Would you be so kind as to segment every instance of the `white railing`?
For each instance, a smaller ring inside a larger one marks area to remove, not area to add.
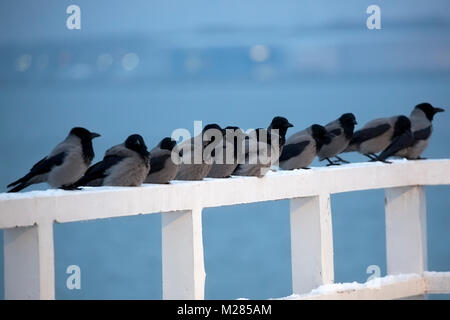
[[[433,293],[450,293],[450,273],[427,273],[426,203],[424,185],[450,185],[450,159],[420,161],[397,161],[392,164],[372,163],[354,164],[331,168],[314,168],[310,170],[270,172],[265,178],[241,177],[226,179],[212,179],[196,182],[175,182],[170,185],[146,185],[136,188],[93,188],[81,191],[48,190],[16,194],[0,194],[0,228],[4,229],[5,285],[5,298],[55,299],[53,224],[152,213],[162,213],[162,278],[164,299],[204,299],[205,277],[202,230],[202,208],[285,199],[290,199],[291,249],[293,298],[308,299],[315,298],[396,298]],[[332,284],[334,280],[333,245],[330,194],[384,188],[386,196],[386,218],[387,280],[374,286],[369,283],[356,288],[337,286],[332,293],[313,289],[323,285]],[[415,274],[406,278],[399,274]]]

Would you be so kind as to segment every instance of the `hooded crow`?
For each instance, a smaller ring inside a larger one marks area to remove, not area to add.
[[[280,156],[286,141],[286,137],[287,129],[294,126],[284,117],[276,116],[272,120],[267,130],[259,128],[249,133],[245,140],[245,156],[244,163],[239,165],[234,172],[233,175],[242,176],[251,176],[262,177],[270,170],[270,166],[278,164]]]
[[[325,125],[325,129],[326,129],[330,137],[330,142],[323,145],[320,149],[317,154],[319,161],[327,160],[330,163],[327,165],[336,165],[340,162],[348,163],[348,161],[342,159],[338,155],[346,149],[350,142],[353,136],[354,128],[357,123],[354,114],[350,113],[345,113],[339,118]],[[339,160],[334,162],[329,159],[335,157]]]
[[[238,159],[242,157],[241,147],[245,138],[245,135],[241,129],[237,127],[232,126],[228,126],[222,130],[223,136],[223,147],[219,149],[217,155],[215,153],[214,162],[207,176],[214,178],[225,178],[230,177],[238,165]]]
[[[211,169],[215,154],[216,148],[219,148],[222,142],[223,136],[222,130],[220,126],[216,124],[209,124],[205,126],[200,135],[184,141],[179,145],[180,155],[182,157],[180,166],[177,174],[174,180],[201,180],[206,177]]]
[[[124,143],[112,147],[106,151],[103,160],[95,164],[88,169],[83,177],[74,184],[74,187],[85,186],[139,186],[143,183],[149,172],[150,168],[150,164],[149,153],[142,137],[136,133],[128,137]]]
[[[146,179],[145,178],[145,183],[167,184],[174,179],[178,171],[180,162],[179,155],[178,151],[176,147],[176,141],[169,137],[165,137],[157,146],[150,151],[150,171]],[[176,157],[174,162],[173,157]]]
[[[414,144],[414,139],[413,135],[411,131],[411,127],[409,124],[409,128],[404,128],[404,132],[394,137],[391,142],[386,149],[381,152],[377,157],[377,159],[381,161],[386,162],[386,159],[400,151],[406,149],[410,147]]]
[[[35,164],[25,176],[8,185],[8,188],[16,186],[7,192],[17,192],[25,188],[30,185],[39,183],[46,182],[53,188],[65,188],[79,179],[86,172],[94,157],[94,153],[91,140],[101,135],[91,132],[84,128],[78,127],[74,127],[70,132],[66,139],[60,143],[52,150],[50,154]]]
[[[356,151],[368,157],[372,161],[378,161],[388,162],[380,158],[375,154],[384,151],[398,136],[411,129],[411,121],[405,116],[401,115],[387,118],[380,118],[370,121],[361,129],[354,132],[353,137],[349,145],[344,152]]]
[[[314,158],[321,149],[323,145],[332,142],[326,129],[322,126],[314,123],[312,126],[302,131],[296,133],[288,138],[282,152],[281,156],[279,160],[281,168],[285,170],[300,169],[300,168],[309,169],[308,167],[314,159]]]
[[[385,153],[384,156],[394,156],[407,158],[408,160],[423,159],[421,156],[428,145],[433,129],[432,124],[435,114],[446,111],[443,109],[434,107],[428,103],[423,103],[416,105],[410,115],[411,129],[413,137],[413,142],[410,146],[401,148],[396,152],[391,154]]]

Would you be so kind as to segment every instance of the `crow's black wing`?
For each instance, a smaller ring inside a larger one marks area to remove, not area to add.
[[[66,152],[62,152],[50,157],[45,157],[35,164],[25,176],[12,183],[7,186],[8,188],[12,186],[16,185],[20,183],[25,183],[34,177],[43,174],[47,173],[51,171],[53,167],[58,166],[62,164],[66,156]]]
[[[163,154],[165,155],[155,156],[150,158],[150,170],[149,174],[151,174],[162,170],[164,167],[166,160],[170,158],[172,156],[169,154]]]
[[[103,160],[91,166],[86,172],[83,177],[73,184],[77,187],[86,185],[93,180],[105,178],[107,170],[114,166],[125,158],[124,156],[111,155],[105,156]]]
[[[391,156],[395,155],[398,151],[402,150],[411,146],[414,144],[414,138],[411,132],[406,132],[395,138],[387,148],[380,154],[378,158],[382,160],[385,160]]]
[[[365,141],[372,139],[381,135],[387,131],[391,128],[391,125],[387,124],[382,124],[371,128],[363,129],[356,131],[353,135],[353,137],[350,143],[351,144],[360,144]]]
[[[327,132],[332,136],[339,136],[342,132],[343,131],[339,128],[335,129]]]
[[[414,139],[419,140],[425,140],[429,138],[431,134],[432,130],[431,126],[429,126],[425,128],[420,130],[414,131],[413,136],[414,134]]]
[[[310,143],[310,141],[302,141],[302,142],[284,145],[279,161],[285,161],[297,156],[301,154],[304,150]]]

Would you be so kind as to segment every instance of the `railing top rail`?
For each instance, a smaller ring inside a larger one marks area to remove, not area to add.
[[[375,163],[359,163],[333,167],[322,167],[305,170],[270,172],[265,178],[241,177],[226,179],[208,179],[204,181],[192,182],[177,181],[169,185],[146,185],[136,188],[110,187],[92,188],[80,191],[49,190],[45,191],[35,191],[17,194],[0,193],[0,228],[9,228],[17,226],[28,226],[45,221],[68,222],[150,213],[164,212],[249,203],[345,192],[416,185],[450,185],[450,159],[410,161],[398,160],[391,164]]]

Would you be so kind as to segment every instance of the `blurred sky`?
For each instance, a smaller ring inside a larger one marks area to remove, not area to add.
[[[284,0],[280,1],[268,0],[264,1],[254,0],[193,0],[189,1],[169,0],[135,0],[131,1],[111,0],[75,0],[41,0],[37,1],[19,0],[2,0],[0,4],[0,41],[11,41],[36,40],[46,38],[67,38],[76,34],[86,36],[154,32],[174,32],[207,29],[245,29],[260,28],[272,32],[278,29],[308,26],[319,26],[345,23],[358,24],[365,28],[366,8],[372,4],[378,4],[382,9],[383,23],[419,23],[425,20],[448,20],[450,13],[450,3],[446,0],[434,0],[430,1],[416,0],[377,1],[373,0],[346,0],[345,2],[324,0]],[[74,32],[65,28],[66,16],[66,7],[72,4],[80,5],[82,15],[82,30]]]

